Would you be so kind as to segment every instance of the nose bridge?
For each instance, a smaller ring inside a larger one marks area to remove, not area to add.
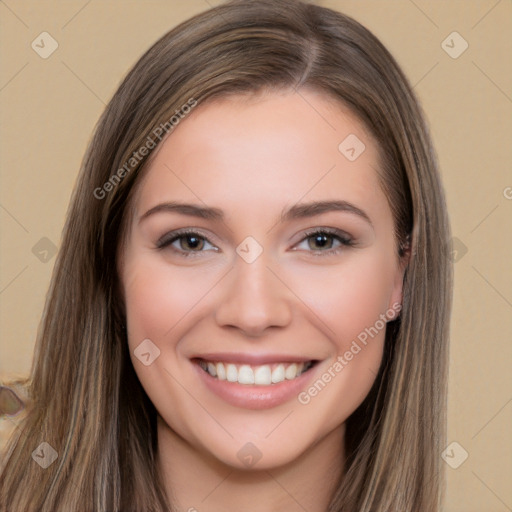
[[[229,279],[226,285],[226,289],[216,310],[216,318],[219,325],[236,327],[244,331],[249,335],[255,336],[262,332],[268,327],[283,327],[291,321],[291,306],[286,288],[281,281],[277,279],[269,267],[270,263],[264,252],[252,261],[245,260],[242,256],[237,256]]]
[[[236,280],[235,291],[246,292],[248,296],[252,296],[254,300],[262,300],[266,301],[272,294],[272,287],[274,283],[269,282],[272,275],[268,267],[268,262],[266,256],[260,256],[256,261],[249,263],[239,258],[235,261],[234,276],[234,280]]]

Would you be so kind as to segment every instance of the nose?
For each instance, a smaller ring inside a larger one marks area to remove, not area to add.
[[[264,257],[260,256],[255,262],[247,263],[241,258],[236,258],[233,269],[226,277],[223,293],[215,314],[216,321],[219,326],[236,328],[243,332],[246,336],[255,337],[261,336],[269,327],[285,327],[291,322],[292,316],[291,302],[293,295],[284,283],[277,277],[278,273],[274,270],[270,270]]]

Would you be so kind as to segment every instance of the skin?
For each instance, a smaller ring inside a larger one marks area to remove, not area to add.
[[[128,233],[120,258],[119,269],[125,303],[130,351],[136,373],[158,412],[158,461],[169,495],[180,511],[325,511],[337,480],[343,473],[345,422],[369,393],[382,359],[385,330],[384,326],[323,389],[305,405],[294,396],[281,405],[258,411],[229,404],[204,385],[190,357],[214,351],[249,354],[291,354],[320,361],[311,371],[306,390],[349,349],[353,340],[401,300],[405,262],[399,260],[391,210],[378,181],[379,149],[361,122],[339,103],[311,90],[299,92],[276,92],[218,100],[198,105],[159,147],[136,191]],[[346,200],[365,212],[371,222],[349,211],[329,211],[311,216],[281,220],[281,212],[299,203]],[[140,219],[149,209],[172,200],[222,209],[224,220],[203,219],[173,211],[160,211]],[[209,240],[195,252],[184,238],[160,250],[156,242],[172,230],[192,227]],[[326,248],[304,233],[313,228],[335,228],[351,235],[354,246],[343,246],[336,238],[327,236]],[[350,134],[355,134],[367,147],[355,161],[349,161],[337,147]],[[264,250],[254,262],[248,264],[235,250],[248,235],[254,238]],[[160,349],[160,356],[146,367],[133,353],[143,339],[149,339]],[[249,442],[256,446],[262,458],[249,468],[236,455]]]

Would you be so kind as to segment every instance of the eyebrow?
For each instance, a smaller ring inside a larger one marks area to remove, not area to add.
[[[334,211],[347,212],[355,215],[361,218],[373,227],[373,225],[370,218],[366,212],[348,201],[341,200],[339,201],[323,201],[297,204],[288,209],[283,211],[281,215],[281,221],[287,221],[300,218],[306,218]]]
[[[291,221],[292,220],[311,217],[335,211],[350,213],[359,217],[369,224],[373,229],[373,224],[367,213],[350,202],[342,200],[335,200],[331,201],[320,201],[298,204],[283,210],[280,216],[281,222]],[[188,203],[174,202],[164,202],[153,207],[140,216],[139,223],[152,215],[163,212],[180,214],[208,220],[223,221],[224,217],[224,213],[221,209]]]

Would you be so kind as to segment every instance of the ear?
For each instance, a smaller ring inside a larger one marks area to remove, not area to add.
[[[400,245],[397,268],[396,267],[390,300],[388,306],[388,311],[394,311],[394,316],[390,317],[389,320],[393,320],[398,316],[402,306],[403,298],[403,285],[405,273],[411,257],[411,249],[410,238],[408,235],[405,243]]]

